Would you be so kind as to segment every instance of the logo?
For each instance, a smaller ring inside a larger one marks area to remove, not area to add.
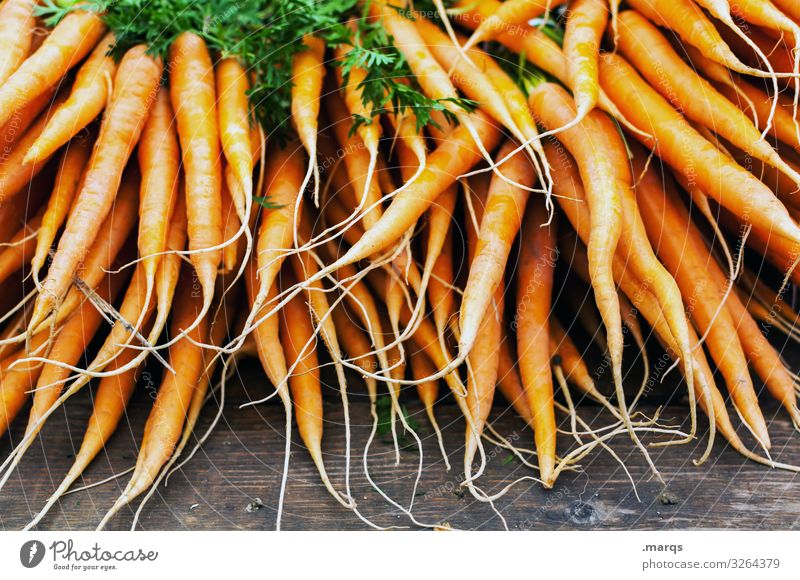
[[[20,560],[22,565],[27,568],[33,568],[41,563],[45,555],[46,550],[44,545],[41,541],[35,540],[30,540],[23,544],[20,550]]]

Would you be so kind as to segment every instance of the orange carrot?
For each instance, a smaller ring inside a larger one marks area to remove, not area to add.
[[[10,155],[14,148],[15,143],[26,135],[26,130],[37,120],[44,109],[49,106],[51,110],[56,105],[52,102],[53,96],[56,92],[56,87],[52,87],[35,98],[18,110],[14,111],[11,117],[0,129],[0,142],[2,146],[0,149],[0,153],[4,159]],[[61,95],[59,103],[63,102],[63,95]],[[49,116],[52,111],[48,111]]]
[[[609,354],[611,359],[615,386],[619,399],[623,399],[622,382],[622,353],[624,343],[620,310],[611,264],[623,229],[623,198],[633,182],[627,163],[619,165],[619,151],[624,152],[624,144],[615,128],[604,124],[604,113],[595,110],[573,127],[559,133],[559,139],[576,159],[583,182],[586,186],[586,197],[591,218],[590,236],[588,242],[591,279],[595,300],[606,329]],[[550,84],[541,84],[531,95],[531,105],[535,115],[549,130],[564,126],[577,116],[575,106],[565,91]]]
[[[203,313],[208,311],[214,294],[217,271],[222,255],[223,231],[221,197],[220,133],[218,123],[214,74],[211,58],[205,42],[196,33],[184,32],[176,38],[170,48],[170,92],[181,148],[184,172],[190,258],[202,288],[204,303]]]
[[[552,306],[551,295],[554,266],[550,258],[551,249],[555,247],[555,225],[543,226],[549,219],[542,203],[531,203],[525,212],[522,231],[519,271],[517,277],[517,345],[520,373],[533,420],[535,439],[541,480],[546,488],[553,487],[556,447],[556,432],[552,377],[550,369],[549,338],[548,321]]]
[[[28,151],[25,158],[25,162],[41,161],[49,157],[59,148],[95,119],[105,107],[112,92],[112,84],[116,66],[112,57],[108,54],[115,42],[114,34],[109,33],[103,38],[77,73],[68,98],[53,113],[45,129]]]
[[[106,29],[99,14],[93,11],[76,10],[66,15],[53,30],[35,53],[28,57],[0,87],[0,126],[7,122],[15,110],[19,109],[36,97],[49,89],[74,66],[78,64],[96,45]]]
[[[352,117],[345,108],[343,103],[337,95],[331,94],[326,99],[326,107],[329,119],[340,149],[344,151],[343,162],[347,171],[349,181],[358,195],[356,211],[369,209],[363,216],[365,228],[369,229],[380,219],[382,212],[380,201],[382,197],[382,193],[374,172],[370,170],[372,163],[371,153],[367,148],[360,135],[352,132],[353,124]]]
[[[314,328],[311,321],[311,312],[302,297],[296,296],[281,309],[281,329],[280,336],[287,364],[294,370],[288,378],[299,433],[319,472],[325,486],[331,494],[341,502],[347,503],[334,488],[327,475],[322,454],[323,416],[323,404]]]
[[[637,134],[637,138],[679,172],[693,176],[698,186],[708,195],[739,216],[746,216],[753,224],[790,240],[800,241],[800,230],[788,214],[785,208],[769,189],[754,176],[724,155],[719,149],[707,141],[653,89],[619,56],[605,53],[601,57],[601,84],[629,119],[642,130],[651,132],[653,139]],[[637,99],[629,99],[630,94],[637,94]]]
[[[38,275],[45,263],[58,231],[65,221],[79,186],[83,172],[90,155],[92,142],[89,138],[74,138],[66,148],[61,159],[55,180],[55,184],[40,226],[35,252],[31,262],[31,267],[34,279],[38,284]]]
[[[169,100],[168,90],[162,86],[158,91],[143,129],[138,149],[138,159],[141,176],[138,242],[138,250],[147,276],[148,296],[152,291],[157,269],[166,245],[171,220],[176,202],[179,196],[178,188],[179,182],[180,151],[175,128],[173,112]]]
[[[246,199],[250,199],[252,195],[253,154],[251,150],[248,96],[249,83],[246,71],[235,58],[224,58],[215,67],[218,99],[219,126],[221,145],[227,161],[241,185]]]
[[[529,194],[527,190],[515,186],[494,176],[491,182],[482,219],[469,270],[469,275],[462,299],[459,324],[460,328],[459,352],[469,352],[479,333],[479,328],[490,309],[496,290],[501,287],[507,261],[514,241],[519,231]],[[513,181],[529,187],[534,183],[535,175],[529,160],[516,155],[499,169]],[[509,140],[499,151],[498,155],[501,159],[515,149],[515,143]]]
[[[317,140],[321,90],[326,70],[324,63],[325,49],[324,41],[311,35],[306,35],[302,41],[308,48],[296,54],[293,59],[292,66],[292,98],[291,102],[292,118],[297,133],[309,157],[309,169],[303,183],[303,191],[312,174],[315,181],[314,199],[317,204],[320,184],[319,167],[317,163]]]
[[[139,139],[160,81],[161,64],[145,53],[147,49],[143,44],[129,50],[120,62],[115,81],[115,88],[84,176],[81,188],[76,198],[38,298],[31,320],[31,327],[35,328],[56,306],[63,297],[72,281],[72,275],[87,253],[97,233],[97,229],[92,227],[106,218],[113,206],[122,177],[122,172]]]
[[[35,26],[34,10],[37,4],[37,0],[8,0],[0,6],[0,56],[0,85],[5,82],[24,60],[28,55]]]
[[[564,54],[567,60],[567,72],[569,81],[580,119],[596,106],[599,98],[599,81],[598,58],[600,45],[608,20],[608,4],[606,0],[577,0],[572,3],[568,12],[564,35]],[[611,0],[612,6],[615,0]]]

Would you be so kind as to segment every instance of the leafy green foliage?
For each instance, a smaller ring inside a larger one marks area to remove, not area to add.
[[[432,111],[440,111],[450,123],[457,124],[457,117],[447,104],[451,104],[464,110],[473,111],[477,103],[468,99],[431,99],[418,89],[414,81],[413,75],[402,53],[394,46],[393,41],[379,21],[371,20],[364,13],[356,25],[351,42],[352,48],[338,64],[341,68],[343,77],[347,83],[353,69],[362,69],[366,71],[366,76],[358,86],[363,104],[371,110],[372,117],[386,113],[390,103],[396,114],[404,113],[408,108],[415,113],[417,131],[430,124],[436,125],[431,116]],[[370,125],[373,119],[356,115],[353,131],[360,125]]]

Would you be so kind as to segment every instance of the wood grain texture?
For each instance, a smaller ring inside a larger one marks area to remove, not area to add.
[[[581,463],[582,472],[564,472],[550,492],[530,480],[522,482],[494,504],[511,529],[800,529],[800,476],[749,462],[718,440],[709,462],[696,468],[691,462],[702,454],[705,438],[693,444],[651,449],[667,485],[666,489],[653,478],[626,436],[619,436],[612,445],[629,468],[641,501],[637,501],[629,478],[607,452],[596,451]],[[229,387],[222,422],[192,461],[162,486],[143,512],[140,530],[274,530],[283,456],[283,411],[275,404],[239,409],[240,404],[269,392],[266,380],[250,362],[243,365],[242,376]],[[414,502],[414,513],[419,521],[432,524],[446,523],[461,529],[503,529],[502,522],[489,505],[476,501],[460,487],[464,425],[454,404],[445,400],[437,408],[453,470],[446,472],[436,442],[412,391],[404,396],[413,417],[418,421],[423,442],[424,466]],[[53,416],[15,474],[0,494],[0,530],[21,529],[45,501],[70,466],[91,409],[91,393],[87,390]],[[292,530],[360,530],[368,527],[327,495],[295,431],[282,528]],[[97,458],[86,474],[85,483],[97,482],[132,465],[157,381],[146,375],[106,453]],[[362,513],[379,526],[411,526],[408,518],[383,500],[371,487],[363,475],[362,453],[370,425],[369,408],[362,393],[354,386],[352,409],[353,432],[352,489]],[[42,522],[40,529],[75,530],[93,529],[127,481],[126,476],[100,487],[66,496]],[[384,435],[375,441],[369,456],[370,473],[377,484],[404,506],[410,502],[419,454],[413,449],[403,450],[401,465],[394,465],[393,448]],[[344,462],[342,414],[333,387],[326,394],[325,457],[334,485],[343,490]],[[535,474],[504,450],[486,442],[488,466],[478,485],[490,494],[517,477]],[[787,415],[776,406],[766,405],[775,459],[800,466],[800,446]],[[498,406],[491,415],[496,429],[522,447],[532,447],[532,433],[515,417]],[[0,452],[4,457],[22,432],[24,420],[16,422],[10,436],[0,441]],[[582,416],[597,426],[608,422],[608,415],[582,404]],[[123,510],[111,523],[109,529],[129,529],[133,510]],[[685,420],[686,407],[668,407],[663,416],[677,424]],[[216,409],[206,408],[198,432],[204,431]],[[566,435],[558,441],[561,454],[574,442]],[[646,436],[645,442],[662,440]],[[560,416],[562,429],[569,426]]]

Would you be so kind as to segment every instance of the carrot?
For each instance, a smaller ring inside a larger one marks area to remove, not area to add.
[[[607,0],[577,0],[572,3],[568,12],[564,35],[563,51],[567,61],[567,72],[569,83],[578,112],[578,118],[582,118],[597,105],[600,85],[599,81],[598,58],[600,45],[609,15]],[[611,0],[612,6],[615,5],[615,0]]]
[[[555,247],[555,225],[541,226],[548,220],[542,204],[534,203],[527,208],[523,222],[520,253],[520,263],[517,279],[517,345],[520,373],[527,400],[531,410],[541,480],[546,488],[553,487],[556,446],[556,431],[550,358],[548,320],[551,309],[551,295],[554,266],[549,256],[551,248]]]
[[[51,87],[96,46],[105,31],[105,27],[99,14],[93,11],[76,10],[66,15],[53,30],[35,53],[28,57],[0,87],[0,126],[7,122],[14,112]]]
[[[287,363],[292,370],[288,378],[299,433],[319,472],[326,489],[343,505],[348,505],[346,500],[334,488],[327,475],[322,455],[323,418],[322,397],[318,360],[316,349],[315,331],[311,322],[311,314],[308,307],[299,296],[296,296],[281,309],[281,326],[280,337]]]
[[[140,194],[138,245],[139,254],[147,276],[148,294],[152,293],[156,272],[166,245],[170,223],[178,196],[180,152],[168,90],[161,86],[153,102],[152,108],[142,131],[138,152],[139,167],[142,175]]]
[[[291,445],[292,403],[287,383],[288,374],[284,352],[280,339],[280,316],[274,315],[265,318],[263,322],[254,328],[253,333],[259,360],[266,374],[276,391],[283,405],[285,414],[285,440],[283,473],[278,508],[277,525],[279,529],[281,519],[284,491],[287,479]],[[245,275],[246,288],[251,310],[255,310],[258,290],[256,286],[257,265],[254,260],[250,260]],[[270,284],[267,296],[271,300],[278,296],[278,284]],[[262,312],[257,309],[256,316]]]
[[[54,111],[44,130],[27,152],[25,158],[25,162],[43,161],[49,157],[59,148],[76,135],[101,113],[111,96],[113,79],[117,67],[113,59],[108,53],[115,44],[115,36],[110,32],[98,44],[86,61],[80,68],[72,85],[69,97]]]
[[[747,221],[790,240],[800,241],[800,230],[788,214],[785,208],[769,189],[754,176],[731,160],[705,139],[625,62],[621,57],[604,53],[601,57],[601,83],[614,101],[622,108],[625,115],[640,128],[653,134],[652,140],[637,134],[638,139],[675,169],[687,175],[692,174],[697,185],[708,195],[740,217],[747,216]],[[630,94],[637,94],[637,99],[629,99]]]
[[[60,302],[70,285],[72,275],[87,253],[97,233],[97,229],[91,226],[104,220],[111,210],[122,178],[122,172],[138,141],[160,82],[161,64],[148,55],[144,45],[138,45],[127,52],[120,63],[115,78],[115,87],[84,177],[45,279],[31,318],[31,328],[35,328]]]
[[[533,425],[533,417],[518,370],[516,354],[513,350],[513,338],[505,335],[500,343],[498,362],[498,382],[497,387],[521,418],[529,425]]]
[[[8,246],[0,252],[0,285],[4,282],[13,274],[29,262],[33,254],[36,243],[36,234],[41,226],[44,209],[40,209],[12,239]]]
[[[253,156],[251,149],[249,121],[249,105],[247,95],[249,88],[247,73],[239,62],[234,58],[224,58],[215,67],[218,98],[218,108],[221,145],[227,161],[241,185],[247,200],[252,197]]]
[[[696,244],[687,243],[686,236],[680,234],[691,227],[690,216],[687,210],[679,211],[665,200],[668,196],[662,183],[662,177],[649,168],[645,171],[643,156],[639,150],[634,157],[634,170],[640,174],[636,189],[637,203],[651,242],[661,260],[673,275],[680,288],[690,317],[699,331],[705,338],[705,343],[725,380],[736,406],[760,443],[769,449],[770,439],[747,366],[747,362],[732,319],[723,303],[727,290],[710,281],[707,260],[703,260]],[[620,46],[625,33],[625,25],[620,30]],[[626,21],[621,14],[621,23]]]
[[[497,284],[492,287],[487,285],[486,290],[490,297],[476,325],[475,337],[463,352],[467,352],[467,390],[466,405],[473,421],[466,426],[464,462],[465,481],[472,481],[472,464],[491,409],[497,380],[499,360],[499,344],[502,338],[502,323],[504,307],[504,288]],[[467,238],[469,258],[471,264],[470,273],[474,272],[481,252],[486,252],[487,234],[494,235],[497,224],[494,220],[498,216],[489,216],[489,198],[498,195],[494,178],[490,185],[481,184],[465,191],[467,207]],[[459,344],[464,344],[464,332],[463,325]],[[498,210],[496,198],[490,210]],[[514,145],[509,142],[501,151],[509,149]],[[514,215],[506,217],[511,221],[515,219]],[[473,485],[469,488],[474,495]],[[465,304],[462,300],[462,313]],[[523,213],[520,207],[517,213]],[[517,217],[518,224],[522,217]]]
[[[362,141],[369,159],[363,179],[365,187],[369,187],[375,170],[378,156],[379,141],[382,135],[382,129],[380,123],[380,117],[375,115],[375,112],[371,104],[365,104],[363,100],[363,89],[362,85],[367,75],[366,69],[351,66],[346,79],[342,66],[336,66],[337,78],[343,102],[352,119],[362,119],[361,123],[353,130]],[[354,47],[346,43],[342,43],[334,49],[334,57],[341,62]],[[350,22],[351,28],[354,27],[354,22]],[[368,195],[364,188],[364,196]]]
[[[371,373],[379,367],[371,346],[367,331],[354,320],[355,315],[342,304],[333,308],[332,317],[337,336],[345,351],[350,358],[350,361],[367,373]],[[361,375],[366,385],[372,413],[376,412],[374,408],[377,398],[377,382],[372,376]]]
[[[345,108],[342,100],[335,95],[329,95],[326,101],[326,106],[328,117],[340,148],[346,152],[342,158],[348,175],[349,180],[357,194],[357,205],[353,211],[359,214],[363,211],[364,227],[369,230],[380,218],[383,211],[380,202],[382,198],[382,193],[374,172],[375,157],[362,138],[359,133],[352,133],[354,124],[351,116]]]
[[[484,41],[492,40],[501,32],[513,34],[515,29],[531,20],[549,12],[553,8],[563,4],[566,0],[506,0],[487,18],[482,22],[462,48],[466,50]]]
[[[527,190],[512,185],[494,176],[491,182],[485,209],[469,270],[469,275],[462,298],[459,323],[460,327],[459,352],[469,352],[478,337],[480,325],[489,312],[496,290],[500,288],[512,245],[519,231],[529,194]],[[530,186],[536,177],[529,160],[515,156],[500,168],[514,182]],[[500,150],[498,155],[503,158],[516,146],[509,140]]]
[[[55,184],[39,229],[34,255],[31,261],[31,268],[34,279],[38,287],[38,275],[45,263],[58,231],[65,221],[79,187],[83,171],[90,156],[92,143],[90,139],[78,137],[72,140],[65,150],[61,158],[55,180]]]
[[[36,0],[8,0],[0,6],[0,56],[0,84],[4,83],[20,65],[28,55],[31,44],[36,23],[34,15],[34,10],[37,4]]]
[[[725,304],[735,326],[735,330],[750,364],[765,384],[770,394],[786,408],[795,423],[800,422],[800,417],[794,392],[794,382],[776,350],[763,335],[737,294],[733,292],[728,294]],[[705,264],[707,274],[718,288],[723,289],[728,286],[728,280],[694,224],[689,224],[686,233],[689,242],[696,248]],[[673,191],[664,199],[673,209],[682,211],[685,215],[686,211]]]
[[[184,32],[176,38],[170,48],[170,92],[180,142],[185,179],[185,190],[188,224],[189,253],[203,292],[204,306],[201,312],[203,316],[210,307],[214,294],[217,271],[222,255],[223,234],[221,196],[220,137],[217,113],[217,100],[212,62],[208,49],[203,39],[191,32]],[[199,323],[201,316],[194,323]]]
[[[455,203],[456,188],[452,188],[441,195],[438,201],[431,209],[428,223],[429,229],[429,242],[425,260],[432,260],[430,267],[431,275],[427,291],[434,324],[440,336],[443,336],[455,313],[455,303],[452,287],[454,283],[453,261],[454,239],[454,228],[450,226],[451,215],[442,215],[441,219],[435,216],[434,210],[440,207],[442,198],[449,202],[450,198]],[[435,257],[431,254],[431,239],[443,230],[444,234],[438,253]],[[435,214],[445,214],[437,210]]]
[[[606,329],[608,348],[618,399],[623,400],[622,379],[622,353],[624,344],[620,308],[611,266],[616,249],[623,232],[623,199],[626,190],[630,190],[632,179],[627,165],[615,165],[620,158],[618,151],[622,150],[624,156],[624,144],[615,129],[603,124],[604,114],[598,111],[590,113],[574,127],[558,133],[560,140],[576,159],[583,183],[586,184],[586,197],[591,218],[590,233],[588,243],[591,280],[597,306]],[[565,125],[576,116],[575,106],[565,91],[549,84],[541,84],[531,95],[531,107],[537,118],[549,129]]]
[[[256,253],[258,285],[251,310],[243,332],[247,332],[250,326],[263,308],[272,289],[288,250],[292,247],[294,227],[296,219],[296,212],[302,209],[301,202],[302,193],[299,189],[304,175],[302,153],[298,152],[295,144],[289,143],[273,152],[266,160],[265,175],[265,196],[271,203],[273,207],[265,208],[257,234]]]
[[[3,464],[5,471],[0,481],[0,488],[2,488],[44,425],[48,412],[58,399],[71,372],[65,365],[74,365],[82,356],[99,327],[103,317],[94,299],[109,302],[113,302],[115,296],[125,280],[124,274],[110,277],[107,283],[101,284],[95,295],[85,297],[81,305],[64,324],[54,341],[46,359],[63,364],[53,364],[44,362],[35,387],[32,406],[23,439],[15,448]]]
[[[667,39],[646,19],[634,11],[624,11],[619,17],[624,26],[620,29],[618,44],[619,49],[653,87],[657,89],[665,99],[669,99],[672,106],[689,118],[715,132],[751,155],[779,169],[799,184],[800,177],[761,136],[759,131],[747,116],[738,108],[716,91],[713,86],[693,71],[672,48]]]
[[[208,342],[209,324],[207,317],[200,316],[200,321],[191,331],[185,331],[198,317],[204,308],[204,299],[200,292],[192,291],[192,274],[184,267],[178,292],[181,298],[175,305],[171,336],[183,335],[181,339],[170,347],[170,365],[175,369],[175,373],[166,373],[159,388],[155,403],[148,417],[134,472],[122,493],[100,522],[98,529],[102,529],[115,514],[149,487],[171,455],[178,440],[192,396],[198,381],[202,379],[205,369],[203,350],[198,344]]]
[[[319,168],[317,161],[317,140],[321,90],[326,70],[324,65],[325,47],[324,41],[311,35],[305,35],[303,42],[307,49],[297,53],[293,58],[292,65],[292,100],[291,104],[292,120],[298,135],[309,157],[309,166],[301,188],[303,191],[313,174],[314,180],[314,202],[318,206],[318,200],[320,183]]]
[[[83,474],[86,469],[105,446],[117,428],[135,388],[138,369],[132,368],[120,374],[103,378],[99,383],[93,399],[94,410],[88,422],[86,431],[73,463],[62,481],[43,507],[24,529],[33,529],[55,504]],[[110,365],[115,368],[122,368],[138,354],[135,350],[127,349]]]

